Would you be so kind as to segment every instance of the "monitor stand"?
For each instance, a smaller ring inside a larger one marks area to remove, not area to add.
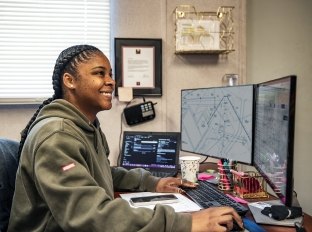
[[[248,206],[254,218],[255,222],[260,224],[277,225],[282,226],[295,227],[295,223],[297,222],[302,223],[304,217],[300,217],[293,219],[276,220],[272,218],[261,213],[261,212],[265,207],[269,207],[272,205],[284,205],[279,201],[281,200],[270,200],[268,201],[262,201],[249,203]],[[300,206],[296,196],[294,196],[293,199],[293,206]]]

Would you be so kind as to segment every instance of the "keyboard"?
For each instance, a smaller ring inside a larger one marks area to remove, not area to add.
[[[228,206],[232,207],[236,210],[238,214],[242,216],[246,214],[248,212],[248,208],[239,203],[235,201],[229,197],[215,186],[212,184],[206,181],[200,181],[198,182],[199,186],[194,189],[188,188],[189,189],[184,189],[187,195],[188,196],[195,202],[199,205],[204,208],[207,208],[217,206]]]

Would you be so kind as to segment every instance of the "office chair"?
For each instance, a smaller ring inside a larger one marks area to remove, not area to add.
[[[9,219],[14,191],[15,187],[15,181],[18,164],[19,159],[18,156],[19,143],[15,141],[3,138],[0,137],[0,203],[0,232],[6,232],[7,230]]]

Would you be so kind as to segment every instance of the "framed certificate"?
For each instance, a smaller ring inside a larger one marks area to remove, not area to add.
[[[133,96],[162,96],[162,39],[151,39],[129,38],[115,38],[115,78],[116,84],[115,95],[118,96],[118,87],[129,87],[133,88]]]

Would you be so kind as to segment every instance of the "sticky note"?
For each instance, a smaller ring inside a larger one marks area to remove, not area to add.
[[[133,89],[130,87],[118,87],[118,89],[119,101],[130,102],[133,98]]]
[[[207,173],[199,173],[198,176],[198,180],[207,180],[215,178],[215,176]]]

